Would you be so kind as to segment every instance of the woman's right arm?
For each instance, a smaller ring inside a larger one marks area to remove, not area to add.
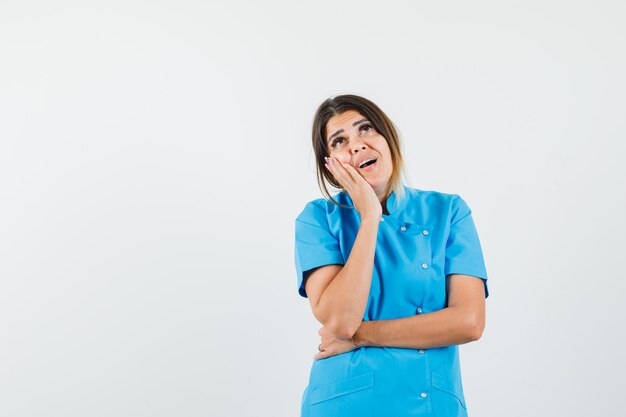
[[[338,338],[347,339],[351,338],[360,326],[367,305],[373,273],[374,258],[378,231],[382,210],[381,204],[373,188],[360,174],[357,170],[348,163],[341,163],[332,156],[326,166],[350,196],[362,220],[349,256],[344,265],[326,265],[313,270],[305,283],[305,288],[315,317]]]
[[[348,259],[343,267],[339,265],[326,265],[313,270],[306,282],[306,291],[315,317],[338,338],[347,339],[351,338],[360,326],[367,305],[373,273],[374,260],[380,216],[366,216],[361,219],[361,224]]]

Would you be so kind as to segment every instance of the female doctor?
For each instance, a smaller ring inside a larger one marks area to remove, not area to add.
[[[469,206],[459,195],[408,187],[402,180],[403,162],[398,134],[394,125],[381,109],[368,99],[354,95],[340,95],[322,102],[314,117],[312,137],[318,170],[318,182],[329,199],[321,198],[308,202],[295,221],[295,260],[299,294],[309,299],[313,314],[323,325],[319,332],[321,339],[301,401],[301,417],[385,417],[420,416],[441,417],[468,416],[461,378],[458,345],[479,340],[485,325],[485,300],[488,296],[487,276],[480,244]],[[323,179],[342,191],[330,197]]]

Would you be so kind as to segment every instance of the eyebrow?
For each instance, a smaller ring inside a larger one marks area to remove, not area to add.
[[[332,139],[336,136],[344,132],[344,129],[340,129],[331,135],[328,139],[327,144],[329,144]],[[356,126],[362,123],[367,121],[366,117],[362,119],[357,121],[352,124],[352,126]]]

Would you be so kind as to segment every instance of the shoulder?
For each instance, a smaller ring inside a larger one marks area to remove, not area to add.
[[[420,189],[413,187],[406,186],[407,194],[407,198],[411,201],[416,200],[433,205],[452,206],[464,202],[460,195],[455,193],[450,193],[437,190],[430,190]]]
[[[331,201],[324,198],[316,198],[306,203],[304,207],[299,213],[296,218],[296,221],[309,221],[314,220],[319,221],[320,218],[329,218],[341,208]],[[346,204],[345,192],[340,192],[332,196],[334,200],[342,204]]]
[[[458,193],[446,192],[438,190],[428,190],[411,187],[406,187],[407,193],[407,203],[411,206],[432,213],[437,213],[437,215],[446,217],[452,221],[455,221],[463,217],[471,212],[465,200]]]

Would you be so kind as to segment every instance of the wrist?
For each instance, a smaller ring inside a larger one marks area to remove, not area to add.
[[[352,339],[354,343],[357,347],[361,347],[368,346],[367,339],[365,338],[366,332],[367,322],[362,320],[361,324],[353,336]]]
[[[380,223],[382,215],[374,215],[368,214],[361,217],[361,223],[363,223],[370,224],[374,226],[378,226]]]
[[[354,336],[350,338],[351,341],[356,348],[360,347],[356,344],[356,343],[354,339]]]

